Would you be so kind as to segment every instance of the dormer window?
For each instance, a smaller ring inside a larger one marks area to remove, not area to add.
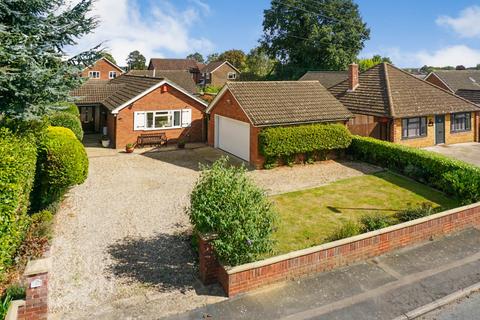
[[[100,72],[98,71],[89,71],[89,77],[93,79],[97,79],[100,78]]]

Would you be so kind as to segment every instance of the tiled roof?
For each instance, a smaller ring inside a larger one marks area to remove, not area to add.
[[[216,62],[211,62],[209,63],[201,69],[201,73],[209,73],[216,69],[217,68],[224,63],[226,62],[224,61],[214,61]]]
[[[164,70],[184,70],[189,71],[193,69],[199,69],[198,65],[196,60],[190,59],[171,59],[155,58],[151,58],[149,65],[149,69]]]
[[[187,91],[191,93],[196,93],[197,89],[196,85],[191,73],[187,71],[181,71],[183,70],[177,71],[171,70],[167,71],[157,70],[132,70],[127,73],[127,75],[141,76],[150,77],[165,78],[173,82]]]
[[[308,81],[315,80],[320,82],[324,87],[329,88],[347,79],[348,77],[348,71],[309,71],[303,75],[298,81]]]
[[[455,92],[458,90],[480,90],[480,70],[440,70],[432,72],[444,82]]]
[[[80,87],[74,90],[70,94],[77,99],[74,101],[78,104],[99,104],[122,87],[125,85],[121,84],[111,84],[109,80],[97,80],[91,79],[86,82]]]
[[[457,90],[456,94],[470,101],[479,105],[480,105],[480,90]]]
[[[391,117],[405,117],[468,111],[480,111],[478,107],[468,101],[457,96],[430,83],[417,78],[406,72],[387,63],[382,63],[371,68],[359,75],[359,86],[353,91],[348,91],[349,86],[348,79],[329,89],[347,108],[354,113],[366,114]]]
[[[250,82],[227,82],[226,87],[233,95],[249,118],[254,126],[265,126],[286,124],[322,122],[345,120],[353,115],[317,81],[252,81]]]

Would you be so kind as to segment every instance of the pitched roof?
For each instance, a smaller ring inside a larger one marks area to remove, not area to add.
[[[91,69],[98,61],[103,60],[115,68],[119,71],[121,72],[119,73],[124,73],[125,71],[120,67],[112,62],[106,58],[105,57],[101,57],[92,64],[91,65],[84,68],[84,70],[91,68],[89,69]]]
[[[197,88],[195,82],[193,79],[192,74],[186,71],[180,70],[179,71],[173,70],[161,71],[163,70],[132,70],[127,73],[127,75],[141,76],[150,77],[165,78],[170,80],[176,84],[183,88],[187,91],[191,93],[197,93]]]
[[[348,79],[330,88],[330,92],[340,100],[347,108],[354,113],[367,114],[379,116],[396,117],[400,117],[421,116],[435,114],[443,114],[455,112],[474,111],[480,111],[480,108],[468,101],[436,86],[430,83],[417,78],[406,72],[387,63],[381,63],[359,74],[359,86],[353,91],[349,91]]]
[[[480,105],[480,90],[466,90],[460,89],[462,90],[457,90],[456,94],[461,97],[466,99],[476,104]]]
[[[112,80],[102,80],[90,79],[80,87],[72,91],[70,95],[76,98],[75,102],[78,104],[100,104],[107,98],[121,88],[124,84],[113,84],[109,82]]]
[[[343,105],[328,92],[329,91],[317,81],[252,81],[250,82],[227,82],[225,86],[208,108],[207,112],[209,112],[224,93],[229,90],[254,126],[267,126],[289,124],[323,122],[346,120],[353,116]]]
[[[225,60],[226,61],[217,61],[208,63],[205,67],[201,69],[201,73],[209,73],[213,72],[221,66],[226,63],[227,64],[236,71],[240,73],[240,71],[234,66],[229,62]]]
[[[480,70],[439,70],[437,71],[431,72],[438,77],[450,88],[455,92],[458,90],[480,90]]]
[[[171,59],[155,58],[151,58],[148,69],[153,70],[153,69],[160,70],[184,70],[188,71],[196,69],[198,70],[199,68],[196,60],[190,59]]]
[[[309,81],[314,80],[318,81],[327,88],[329,88],[347,79],[348,77],[348,71],[309,71],[303,75],[298,81]]]

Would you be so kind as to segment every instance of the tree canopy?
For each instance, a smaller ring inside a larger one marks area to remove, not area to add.
[[[277,61],[269,57],[266,53],[260,46],[251,50],[246,57],[246,70],[241,74],[242,79],[249,80],[263,80],[267,78],[272,72],[274,68]]]
[[[105,52],[107,51],[103,52],[102,52],[101,56],[106,59],[113,63],[113,64],[117,64],[116,61],[113,56],[110,52]]]
[[[127,65],[129,70],[142,70],[146,69],[146,58],[137,50],[130,52],[128,56],[127,57]]]
[[[379,55],[375,55],[371,58],[368,58],[358,59],[357,62],[359,66],[360,71],[364,71],[376,65],[381,63],[386,62],[391,64],[392,62],[390,58],[388,57],[383,57]]]
[[[204,63],[205,61],[205,60],[202,54],[201,54],[197,52],[190,54],[185,58],[190,59],[191,59],[195,60],[200,63]]]
[[[232,49],[224,52],[219,55],[217,61],[228,61],[238,69],[241,71],[244,71],[246,67],[246,55],[242,50],[236,49]]]
[[[97,25],[96,18],[86,17],[92,6],[92,0],[81,0],[72,6],[67,6],[67,0],[37,0],[33,1],[25,0],[0,0],[0,116],[24,119],[36,118],[46,113],[49,105],[59,101],[68,99],[70,91],[82,83],[80,75],[82,69],[100,57],[97,47],[67,59],[63,48],[68,45],[75,45],[77,40],[92,31]]]
[[[264,33],[260,41],[269,56],[279,60],[276,70],[278,78],[296,78],[308,70],[344,70],[357,56],[364,46],[364,42],[369,39],[370,31],[360,16],[358,5],[351,0],[272,0],[270,8],[264,11],[263,31]]]

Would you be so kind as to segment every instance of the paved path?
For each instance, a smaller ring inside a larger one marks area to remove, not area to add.
[[[206,314],[211,319],[260,319],[264,320],[277,319],[332,319],[351,320],[391,319],[480,281],[480,230],[471,229],[461,233],[380,257],[376,259],[312,277],[284,283],[278,286],[237,297],[223,302],[209,305],[191,312],[166,318],[170,320],[202,319]]]
[[[475,165],[480,166],[480,143],[461,143],[463,144],[443,145],[439,145],[432,147],[424,148],[427,150],[432,151],[443,154],[447,156],[461,160]]]
[[[426,320],[476,320],[480,319],[480,292],[477,292],[469,296],[461,299],[453,303],[432,312],[426,315],[417,319]]]

